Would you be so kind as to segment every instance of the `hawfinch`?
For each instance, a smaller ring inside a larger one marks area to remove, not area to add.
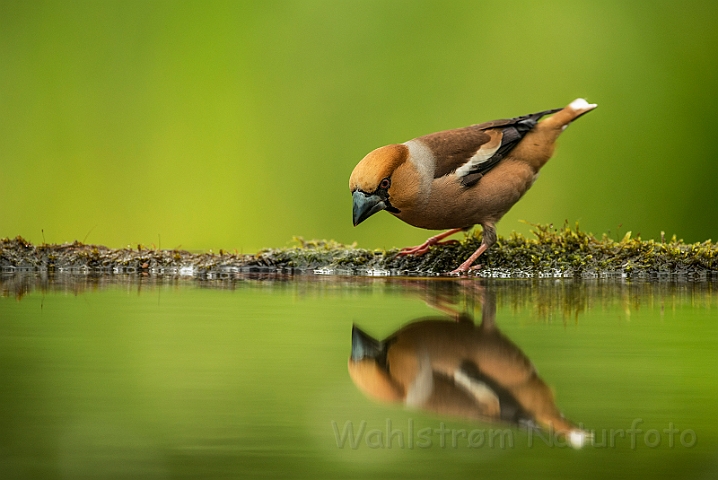
[[[590,434],[576,426],[564,417],[556,406],[551,390],[538,375],[532,363],[520,349],[499,331],[495,324],[495,302],[485,303],[482,323],[476,326],[470,316],[464,314],[456,321],[448,317],[436,317],[417,320],[403,327],[383,341],[376,340],[354,325],[352,331],[352,348],[348,366],[350,375],[357,387],[370,397],[383,402],[398,402],[435,413],[481,421],[499,421],[523,426],[532,429],[543,427],[563,436],[570,445],[579,448],[590,440]]]
[[[497,120],[477,125],[425,135],[403,143],[384,146],[369,153],[355,167],[350,178],[350,187],[353,197],[353,222],[355,226],[381,210],[385,210],[413,226],[434,230],[450,229],[430,238],[423,245],[403,249],[400,254],[422,254],[445,237],[479,224],[483,227],[483,238],[480,247],[452,273],[467,272],[479,256],[496,242],[495,225],[534,183],[541,168],[552,155],[556,139],[570,123],[598,106],[583,99],[577,99],[564,108],[544,111],[507,120]],[[540,118],[550,114],[554,115],[540,122]]]

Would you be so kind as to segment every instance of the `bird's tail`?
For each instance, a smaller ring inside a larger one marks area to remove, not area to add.
[[[596,104],[590,104],[583,99],[578,98],[565,107],[557,110],[550,110],[529,115],[525,122],[536,125],[527,133],[525,138],[532,137],[530,141],[522,141],[512,151],[513,157],[531,164],[537,172],[552,156],[556,140],[569,124],[584,114],[596,108]],[[551,116],[536,123],[536,119],[553,112]]]
[[[540,119],[546,115],[553,114],[563,109],[560,108],[558,109],[552,109],[539,112],[518,117],[509,121],[512,127],[516,128],[520,136],[519,141],[527,133],[534,128]]]
[[[596,108],[598,104],[589,104],[584,98],[578,98],[565,107],[561,109],[554,110],[555,114],[541,123],[544,127],[555,128],[563,130],[572,122],[581,116]]]

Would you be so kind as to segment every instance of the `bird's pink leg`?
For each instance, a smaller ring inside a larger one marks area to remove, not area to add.
[[[429,248],[434,245],[446,243],[450,242],[441,242],[439,241],[449,236],[464,230],[460,228],[455,228],[429,238],[427,241],[420,245],[415,247],[407,247],[402,249],[397,255],[422,255],[428,252]]]
[[[472,268],[473,263],[489,248],[496,243],[497,238],[495,229],[493,223],[485,222],[487,223],[482,224],[483,234],[482,242],[479,248],[464,262],[449,274],[461,274],[470,270],[480,268],[479,266]]]
[[[488,248],[487,244],[482,243],[478,249],[464,262],[460,266],[454,270],[449,273],[452,274],[460,274],[469,271],[474,263],[482,253],[484,253]]]

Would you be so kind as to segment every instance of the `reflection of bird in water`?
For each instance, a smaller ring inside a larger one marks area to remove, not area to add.
[[[501,421],[532,428],[550,428],[557,434],[564,435],[571,446],[580,447],[588,440],[588,433],[578,428],[563,416],[556,406],[551,390],[538,375],[532,363],[519,348],[501,333],[495,325],[496,306],[493,296],[486,294],[484,299],[482,324],[476,326],[469,314],[461,314],[456,322],[446,317],[432,317],[420,319],[405,326],[383,341],[376,340],[354,325],[352,333],[352,352],[349,361],[349,372],[356,385],[369,396],[382,401],[398,402],[442,414],[486,421]]]

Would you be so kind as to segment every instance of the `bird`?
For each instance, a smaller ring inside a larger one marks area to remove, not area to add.
[[[472,267],[478,258],[497,241],[495,225],[535,182],[540,170],[552,156],[557,138],[570,123],[598,106],[579,97],[563,108],[548,110],[509,119],[505,119],[424,135],[400,144],[390,144],[371,151],[355,167],[351,174],[349,184],[353,199],[353,225],[357,226],[375,213],[385,210],[408,224],[425,229],[447,231],[431,237],[421,245],[402,249],[399,255],[421,255],[450,235],[481,225],[483,232],[481,244],[473,254],[450,273],[462,274],[479,267]]]
[[[488,295],[484,301],[481,324],[476,325],[471,314],[464,312],[456,317],[440,316],[419,318],[407,324],[383,340],[377,340],[354,324],[352,328],[352,347],[348,365],[350,377],[357,387],[369,397],[382,402],[402,403],[410,407],[471,420],[508,423],[534,430],[547,429],[566,438],[567,443],[579,449],[590,440],[590,434],[565,418],[556,405],[552,390],[539,376],[533,364],[520,348],[499,331],[495,321],[496,305],[494,295]]]

